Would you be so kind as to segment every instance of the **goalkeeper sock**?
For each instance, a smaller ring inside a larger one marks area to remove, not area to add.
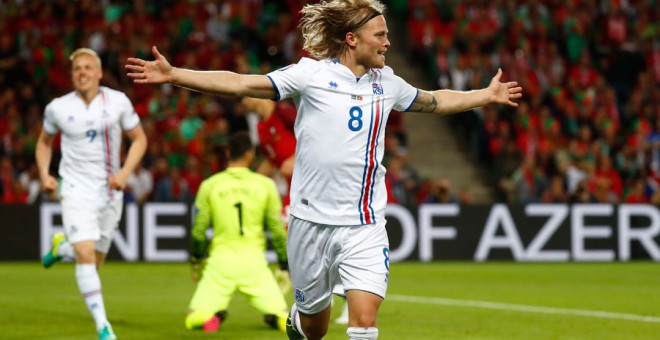
[[[76,277],[79,289],[94,319],[97,331],[101,329],[108,323],[101,290],[101,284],[95,264],[76,264]]]

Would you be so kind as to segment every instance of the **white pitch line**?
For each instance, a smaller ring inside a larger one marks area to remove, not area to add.
[[[484,301],[455,299],[432,297],[426,297],[388,294],[386,299],[391,301],[408,302],[430,304],[491,309],[536,313],[567,315],[574,315],[590,317],[625,320],[653,323],[660,323],[660,317],[602,311],[592,310],[562,308],[546,307],[503,303]]]

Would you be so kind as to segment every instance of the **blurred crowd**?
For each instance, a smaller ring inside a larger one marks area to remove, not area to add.
[[[51,198],[42,196],[34,156],[35,145],[40,132],[44,106],[51,100],[72,90],[68,55],[78,47],[90,47],[100,55],[104,70],[103,85],[126,92],[141,119],[149,140],[148,150],[143,163],[128,180],[125,198],[129,202],[188,202],[192,200],[201,181],[226,166],[225,146],[228,136],[235,131],[250,130],[257,144],[259,138],[255,128],[259,116],[247,110],[241,99],[206,95],[167,85],[158,87],[134,85],[125,75],[124,65],[129,56],[151,59],[151,46],[155,45],[176,66],[194,69],[220,69],[243,73],[266,73],[297,61],[306,54],[301,50],[301,38],[297,29],[301,8],[308,1],[296,0],[159,1],[93,0],[65,0],[31,1],[0,1],[0,140],[0,203],[32,203]],[[397,138],[403,138],[403,131],[397,113],[393,113],[389,130]],[[57,173],[58,145],[56,141],[51,173]]]
[[[592,0],[506,1],[404,0],[387,2],[391,19],[406,22],[409,50],[418,64],[434,76],[437,87],[464,90],[486,86],[498,67],[504,68],[506,80],[516,79],[525,89],[524,100],[517,109],[489,107],[450,118],[455,128],[470,144],[476,162],[491,165],[501,200],[509,202],[660,202],[660,1]],[[86,46],[99,52],[105,73],[102,84],[125,92],[133,103],[148,136],[150,145],[141,167],[129,178],[126,201],[191,201],[203,179],[225,167],[224,147],[229,134],[243,129],[253,131],[258,117],[246,109],[239,99],[211,96],[165,85],[159,87],[133,85],[125,75],[124,64],[129,56],[152,59],[150,49],[153,44],[175,65],[193,69],[221,69],[244,73],[265,73],[297,61],[304,54],[297,26],[304,0],[149,1],[85,0],[20,1],[0,1],[0,203],[32,203],[42,200],[34,157],[35,143],[40,132],[43,109],[50,100],[71,91],[68,55],[76,48]],[[447,179],[421,179],[407,160],[405,135],[399,113],[393,111],[388,122],[384,163],[388,170],[386,181],[390,201],[409,205],[426,202],[472,202],[469,191],[455,192]],[[54,158],[52,172],[57,173],[58,158]]]
[[[399,15],[407,20],[408,39],[414,60],[422,60],[425,68],[434,73],[437,87],[466,90],[485,87],[499,66],[503,69],[506,80],[517,80],[524,89],[524,99],[517,109],[486,107],[466,115],[452,116],[452,123],[470,145],[476,161],[493,168],[491,181],[499,190],[500,200],[512,203],[546,202],[660,203],[660,2],[653,0],[630,1],[626,0],[526,0],[463,1],[449,0],[409,0],[397,7]]]

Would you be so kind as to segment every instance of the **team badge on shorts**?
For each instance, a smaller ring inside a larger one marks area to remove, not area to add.
[[[304,293],[303,291],[297,288],[295,290],[295,300],[299,302],[304,302],[305,298]]]

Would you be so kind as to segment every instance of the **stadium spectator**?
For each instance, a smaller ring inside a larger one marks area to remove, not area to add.
[[[39,178],[38,169],[35,163],[30,163],[26,170],[22,171],[19,175],[18,179],[23,188],[27,193],[26,204],[32,204],[38,201],[41,190],[40,189],[40,183]]]
[[[646,197],[645,190],[645,183],[643,179],[640,178],[635,180],[631,190],[627,193],[624,199],[625,203],[648,203],[649,199]]]
[[[432,182],[429,195],[425,202],[426,203],[437,203],[444,204],[459,203],[459,199],[451,191],[451,186],[449,181],[445,178],[439,178]],[[464,201],[469,201],[469,198],[463,198]],[[463,197],[465,197],[466,193],[463,193]]]
[[[389,47],[383,5],[377,1],[359,1],[351,2],[332,1],[304,7],[301,23],[305,49],[318,60],[303,59],[298,63],[266,75],[243,75],[227,71],[204,72],[172,67],[164,56],[153,46],[154,62],[130,57],[126,66],[129,75],[136,83],[149,84],[173,83],[182,87],[222,95],[247,96],[271,99],[293,98],[298,110],[296,162],[291,192],[291,216],[288,237],[291,273],[296,299],[287,329],[290,338],[319,339],[326,335],[331,307],[332,285],[341,281],[346,289],[349,307],[349,325],[347,333],[351,338],[377,339],[378,331],[375,325],[377,311],[385,295],[388,271],[387,250],[387,237],[383,218],[386,200],[383,177],[385,172],[382,165],[384,132],[380,131],[380,124],[392,108],[403,111],[449,114],[492,103],[518,106],[514,101],[523,95],[516,82],[501,83],[502,71],[498,71],[486,88],[469,92],[441,90],[430,92],[418,90],[394,75],[384,63],[384,54]],[[314,260],[324,255],[333,260],[321,267]],[[357,248],[346,249],[356,240],[362,240]],[[327,225],[335,226],[335,232],[327,234]],[[382,101],[385,91],[390,93],[388,101]],[[341,120],[336,112],[345,112],[346,118]],[[337,242],[345,247],[329,247]],[[380,197],[371,197],[374,189]],[[348,228],[355,225],[364,225],[359,228]],[[318,268],[313,274],[308,268]]]
[[[150,197],[153,191],[154,185],[153,176],[151,172],[143,166],[143,162],[141,162],[129,176],[126,182],[126,187],[124,197],[125,202],[135,202],[141,204],[147,201]]]
[[[193,196],[188,185],[188,183],[182,175],[181,169],[174,167],[168,167],[163,176],[158,179],[155,185],[154,194],[154,201],[159,202],[189,202],[192,200]]]
[[[236,291],[244,294],[252,305],[264,315],[264,321],[274,329],[286,331],[287,307],[285,299],[264,257],[266,242],[264,223],[269,232],[282,269],[287,270],[286,236],[282,220],[280,219],[281,203],[275,184],[271,179],[248,169],[256,154],[248,133],[244,132],[232,135],[229,140],[229,163],[227,169],[206,179],[201,185],[195,200],[195,216],[191,232],[192,246],[190,250],[193,280],[199,282],[190,303],[185,323],[187,329],[202,329],[206,331],[216,331],[226,316],[230,301]],[[206,231],[212,225],[214,229],[213,239],[207,243]]]
[[[96,52],[87,48],[80,48],[71,53],[71,75],[74,91],[53,100],[45,109],[43,129],[36,146],[36,157],[42,189],[47,192],[58,190],[58,182],[49,172],[55,135],[61,134],[62,158],[59,171],[61,182],[60,189],[64,234],[58,233],[53,236],[51,249],[42,260],[44,267],[49,268],[64,257],[75,257],[76,265],[75,270],[78,287],[94,319],[100,340],[117,339],[106,316],[98,270],[104,262],[120,219],[123,205],[123,191],[128,177],[138,165],[147,147],[147,138],[130,101],[124,93],[99,85],[103,74],[101,61]],[[120,167],[121,130],[127,133],[132,142],[123,165]]]

